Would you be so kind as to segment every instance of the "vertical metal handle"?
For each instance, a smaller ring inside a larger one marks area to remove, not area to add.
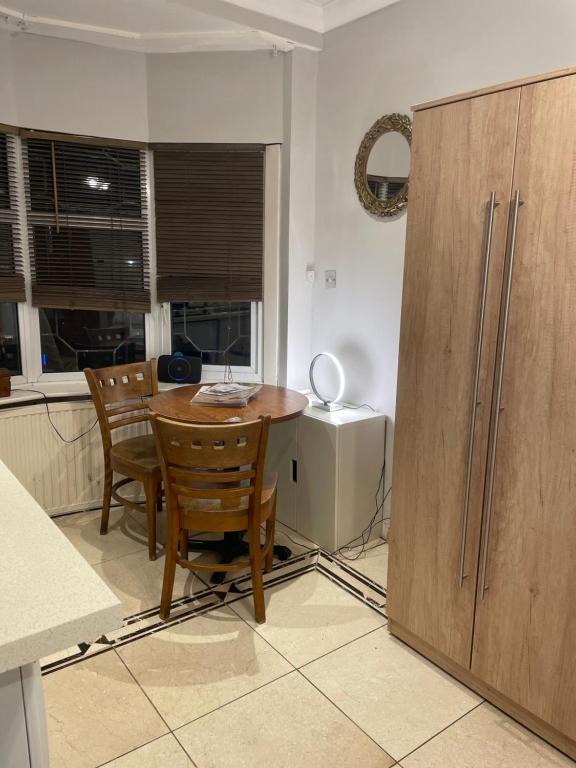
[[[462,587],[464,579],[465,557],[468,522],[473,451],[479,383],[481,363],[482,343],[488,282],[489,269],[493,230],[495,208],[500,204],[496,199],[496,193],[492,191],[488,205],[488,220],[485,251],[484,256],[482,282],[477,334],[475,364],[470,414],[465,493],[462,522],[459,573],[459,586]]]
[[[501,345],[498,365],[496,390],[492,432],[489,459],[489,468],[487,488],[484,539],[484,545],[482,557],[480,584],[480,596],[483,601],[487,587],[486,581],[488,553],[491,523],[492,501],[495,471],[496,454],[503,378],[509,314],[514,260],[516,243],[518,214],[519,208],[522,203],[519,190],[515,190],[512,208],[512,223],[510,243],[510,250],[506,277],[501,337]]]

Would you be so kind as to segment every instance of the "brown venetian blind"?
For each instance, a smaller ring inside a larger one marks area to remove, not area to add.
[[[43,307],[107,310],[150,311],[150,305],[146,183],[146,165],[144,152],[133,145],[81,137],[66,137],[24,132],[25,140],[24,158],[33,305]]]
[[[214,301],[225,300],[244,301],[261,300],[263,291],[264,181],[264,145],[155,144],[154,148],[154,171],[158,300],[163,301]]]
[[[16,140],[15,135],[11,134],[9,127],[0,126],[0,301],[17,302],[25,300],[25,286],[23,270],[20,227],[19,223],[16,188]]]

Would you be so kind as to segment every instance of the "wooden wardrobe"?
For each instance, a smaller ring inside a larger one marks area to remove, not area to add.
[[[576,68],[416,107],[414,119],[401,332],[393,475],[388,604],[391,632],[576,759]]]

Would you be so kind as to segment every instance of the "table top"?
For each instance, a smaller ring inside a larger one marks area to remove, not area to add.
[[[159,394],[152,398],[149,404],[150,410],[163,417],[185,422],[206,423],[226,422],[233,417],[239,417],[243,421],[252,421],[269,414],[273,423],[290,420],[302,414],[309,404],[307,397],[293,390],[271,385],[264,385],[255,397],[244,407],[232,407],[191,405],[190,401],[202,384],[187,386],[182,386]]]
[[[0,461],[0,539],[2,543],[2,556],[0,560],[0,583],[3,587],[0,602],[0,673],[29,663],[82,642],[88,641],[122,626],[122,604],[4,464]]]

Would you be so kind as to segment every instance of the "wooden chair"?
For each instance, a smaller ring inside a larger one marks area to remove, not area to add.
[[[265,622],[265,611],[262,564],[264,558],[266,573],[272,569],[276,505],[276,475],[264,476],[264,462],[271,417],[262,417],[257,421],[238,424],[188,424],[170,420],[151,414],[152,427],[156,437],[165,489],[168,517],[168,536],[160,612],[161,619],[168,619],[170,612],[176,565],[195,571],[235,571],[249,566],[251,570],[256,622]],[[249,534],[249,560],[225,564],[198,564],[188,560],[188,530],[216,532],[235,532],[247,530]],[[266,523],[265,546],[260,545],[260,525]]]
[[[146,398],[154,396],[158,389],[156,360],[98,369],[84,368],[85,374],[95,406],[101,431],[104,456],[104,487],[100,533],[106,535],[108,527],[111,498],[127,507],[147,514],[148,543],[150,560],[156,560],[156,510],[161,501],[161,485],[162,477],[153,434],[149,434],[121,440],[113,444],[112,439],[113,430],[133,424],[149,421],[149,410]],[[142,482],[147,502],[143,505],[119,495],[118,489],[133,481]],[[113,484],[113,472],[125,476]]]

